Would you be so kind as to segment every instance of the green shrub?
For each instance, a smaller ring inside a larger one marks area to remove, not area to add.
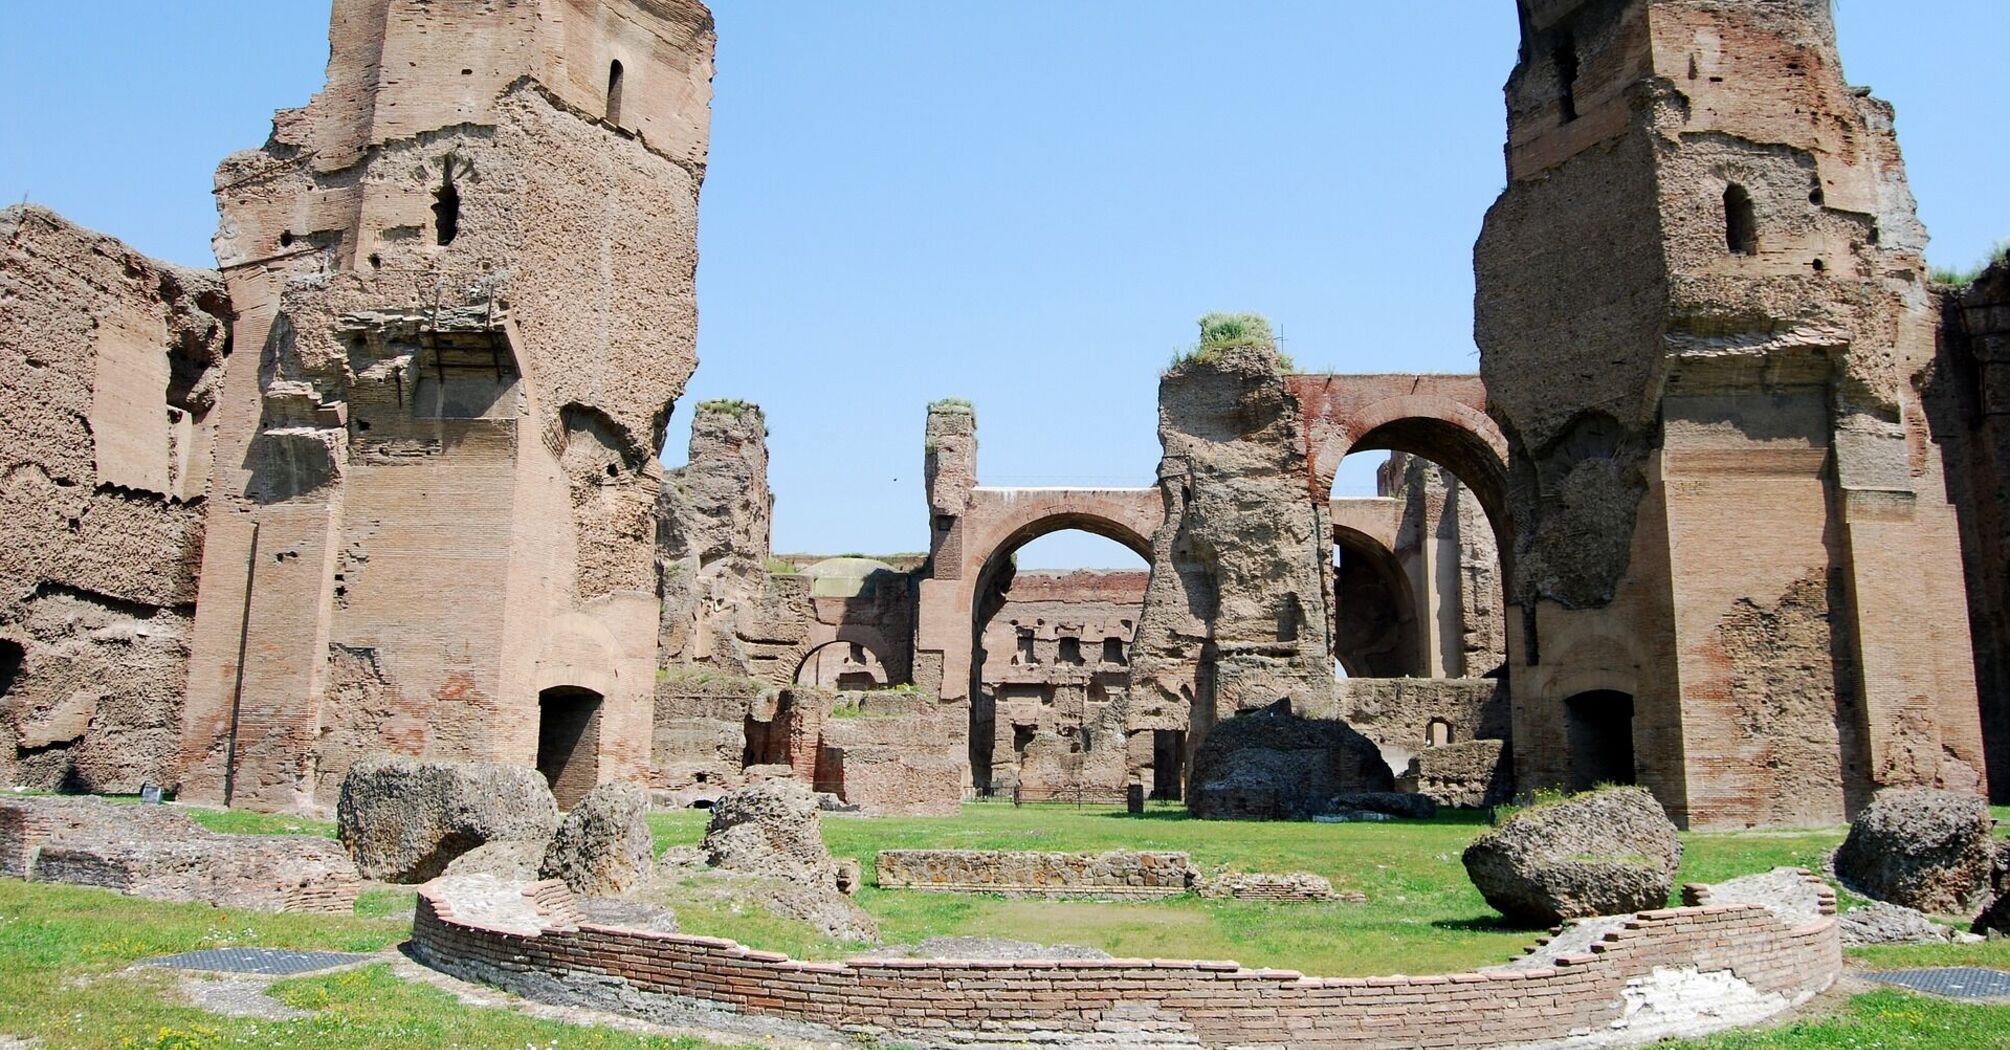
[[[1199,319],[1200,337],[1198,343],[1173,358],[1172,367],[1193,363],[1208,364],[1218,360],[1224,351],[1245,348],[1257,348],[1269,350],[1274,354],[1282,371],[1291,372],[1295,366],[1290,357],[1278,350],[1276,338],[1269,322],[1264,316],[1254,313],[1209,312]]]

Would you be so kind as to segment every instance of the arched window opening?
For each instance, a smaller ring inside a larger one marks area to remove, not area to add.
[[[797,669],[794,679],[795,684],[844,691],[855,691],[883,688],[891,684],[889,673],[878,655],[862,643],[846,641],[833,641],[819,646],[806,655]]]
[[[1740,185],[1734,183],[1727,186],[1723,198],[1725,231],[1728,250],[1733,254],[1756,255],[1757,230],[1754,204],[1748,191]]]
[[[1446,719],[1433,719],[1428,722],[1426,733],[1426,747],[1442,747],[1453,743],[1453,732],[1451,724]]]
[[[622,63],[618,60],[610,62],[607,86],[606,103],[606,120],[611,124],[619,125],[621,121],[623,94],[624,71]]]
[[[553,687],[539,694],[539,729],[536,767],[545,777],[560,808],[569,810],[596,785],[598,778],[598,749],[602,696],[597,692],[579,687]]]
[[[1574,39],[1566,36],[1552,54],[1558,82],[1560,114],[1562,123],[1568,123],[1577,119],[1579,115],[1575,99],[1574,88],[1579,72],[1579,63]]]
[[[1570,758],[1572,789],[1582,791],[1604,784],[1633,784],[1636,778],[1633,732],[1633,698],[1628,694],[1611,690],[1593,690],[1566,699],[1566,742]]]
[[[432,208],[436,222],[436,243],[442,246],[449,245],[457,236],[460,217],[460,195],[455,183],[452,157],[445,163],[442,185],[435,195],[436,199]]]

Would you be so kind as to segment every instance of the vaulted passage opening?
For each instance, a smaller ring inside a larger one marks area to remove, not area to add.
[[[1723,199],[1727,249],[1734,254],[1751,255],[1756,254],[1757,231],[1754,204],[1749,192],[1739,184],[1731,184],[1726,188]]]
[[[539,735],[536,765],[547,781],[560,808],[569,810],[595,786],[598,774],[598,745],[603,696],[589,689],[562,686],[544,690],[539,697]]]
[[[610,63],[606,96],[606,119],[608,123],[618,125],[621,121],[624,81],[624,71],[621,61],[615,60]]]
[[[1588,790],[1600,784],[1632,784],[1636,782],[1633,730],[1633,696],[1612,690],[1596,690],[1575,695],[1565,701],[1567,746],[1569,750],[1573,790]]]

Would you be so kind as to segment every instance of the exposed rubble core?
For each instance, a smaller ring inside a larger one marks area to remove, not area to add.
[[[1889,107],[1843,80],[1827,0],[1735,5],[1703,0],[1523,0],[1521,57],[1507,85],[1509,181],[1476,244],[1476,334],[1489,411],[1509,444],[1508,508],[1513,527],[1507,646],[1517,784],[1523,788],[1619,781],[1648,785],[1680,824],[1693,827],[1832,825],[1893,784],[1978,791],[1983,767],[1964,608],[1947,600],[1961,585],[1954,516],[1921,405],[1937,320]]]
[[[666,473],[656,509],[657,548],[663,605],[659,657],[665,666],[693,666],[731,675],[759,676],[775,655],[760,651],[761,644],[787,648],[803,625],[763,630],[763,615],[771,542],[772,496],[767,485],[766,419],[759,406],[733,401],[701,402],[694,411],[687,466]]]
[[[0,784],[75,791],[126,792],[174,780],[214,434],[217,401],[230,349],[230,304],[219,275],[150,260],[116,240],[75,226],[43,207],[19,204],[0,212],[0,548]]]
[[[670,408],[695,365],[695,233],[709,122],[713,21],[699,0],[540,0],[479,8],[407,0],[339,0],[333,12],[327,87],[303,109],[280,112],[265,148],[228,157],[218,169],[218,259],[238,312],[232,338],[267,363],[232,373],[225,384],[180,760],[184,795],[267,810],[327,808],[346,768],[370,747],[539,767],[568,803],[602,780],[641,778],[646,766],[658,625],[654,514],[661,473],[655,461]],[[383,724],[378,741],[352,727]]]
[[[1174,366],[1160,381],[1160,435],[1164,453],[1158,475],[1165,516],[1152,538],[1152,574],[1131,657],[1134,703],[1148,709],[1188,711],[1193,737],[1204,737],[1219,720],[1284,701],[1301,710],[1319,710],[1330,702],[1333,685],[1331,531],[1325,502],[1307,498],[1305,450],[1298,402],[1286,386],[1275,346],[1255,345],[1202,354]]]

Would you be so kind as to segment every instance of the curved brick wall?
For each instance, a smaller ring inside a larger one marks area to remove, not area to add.
[[[873,960],[802,962],[716,938],[643,932],[585,923],[562,883],[544,882],[523,888],[537,930],[461,920],[437,883],[421,887],[413,936],[418,955],[440,969],[540,998],[584,1003],[634,1014],[686,1020],[709,1008],[713,1020],[744,1017],[883,1036],[927,1048],[1043,1039],[1085,1046],[1140,1046],[1171,1038],[1209,1045],[1260,1044],[1308,1048],[1374,1048],[1619,1045],[1750,1024],[1828,988],[1842,968],[1841,948],[1832,910],[1806,925],[1790,926],[1756,905],[1728,904],[1641,912],[1582,953],[1514,969],[1422,977],[1316,978],[1285,970],[1249,969],[1232,962],[1107,959],[1047,961]]]

